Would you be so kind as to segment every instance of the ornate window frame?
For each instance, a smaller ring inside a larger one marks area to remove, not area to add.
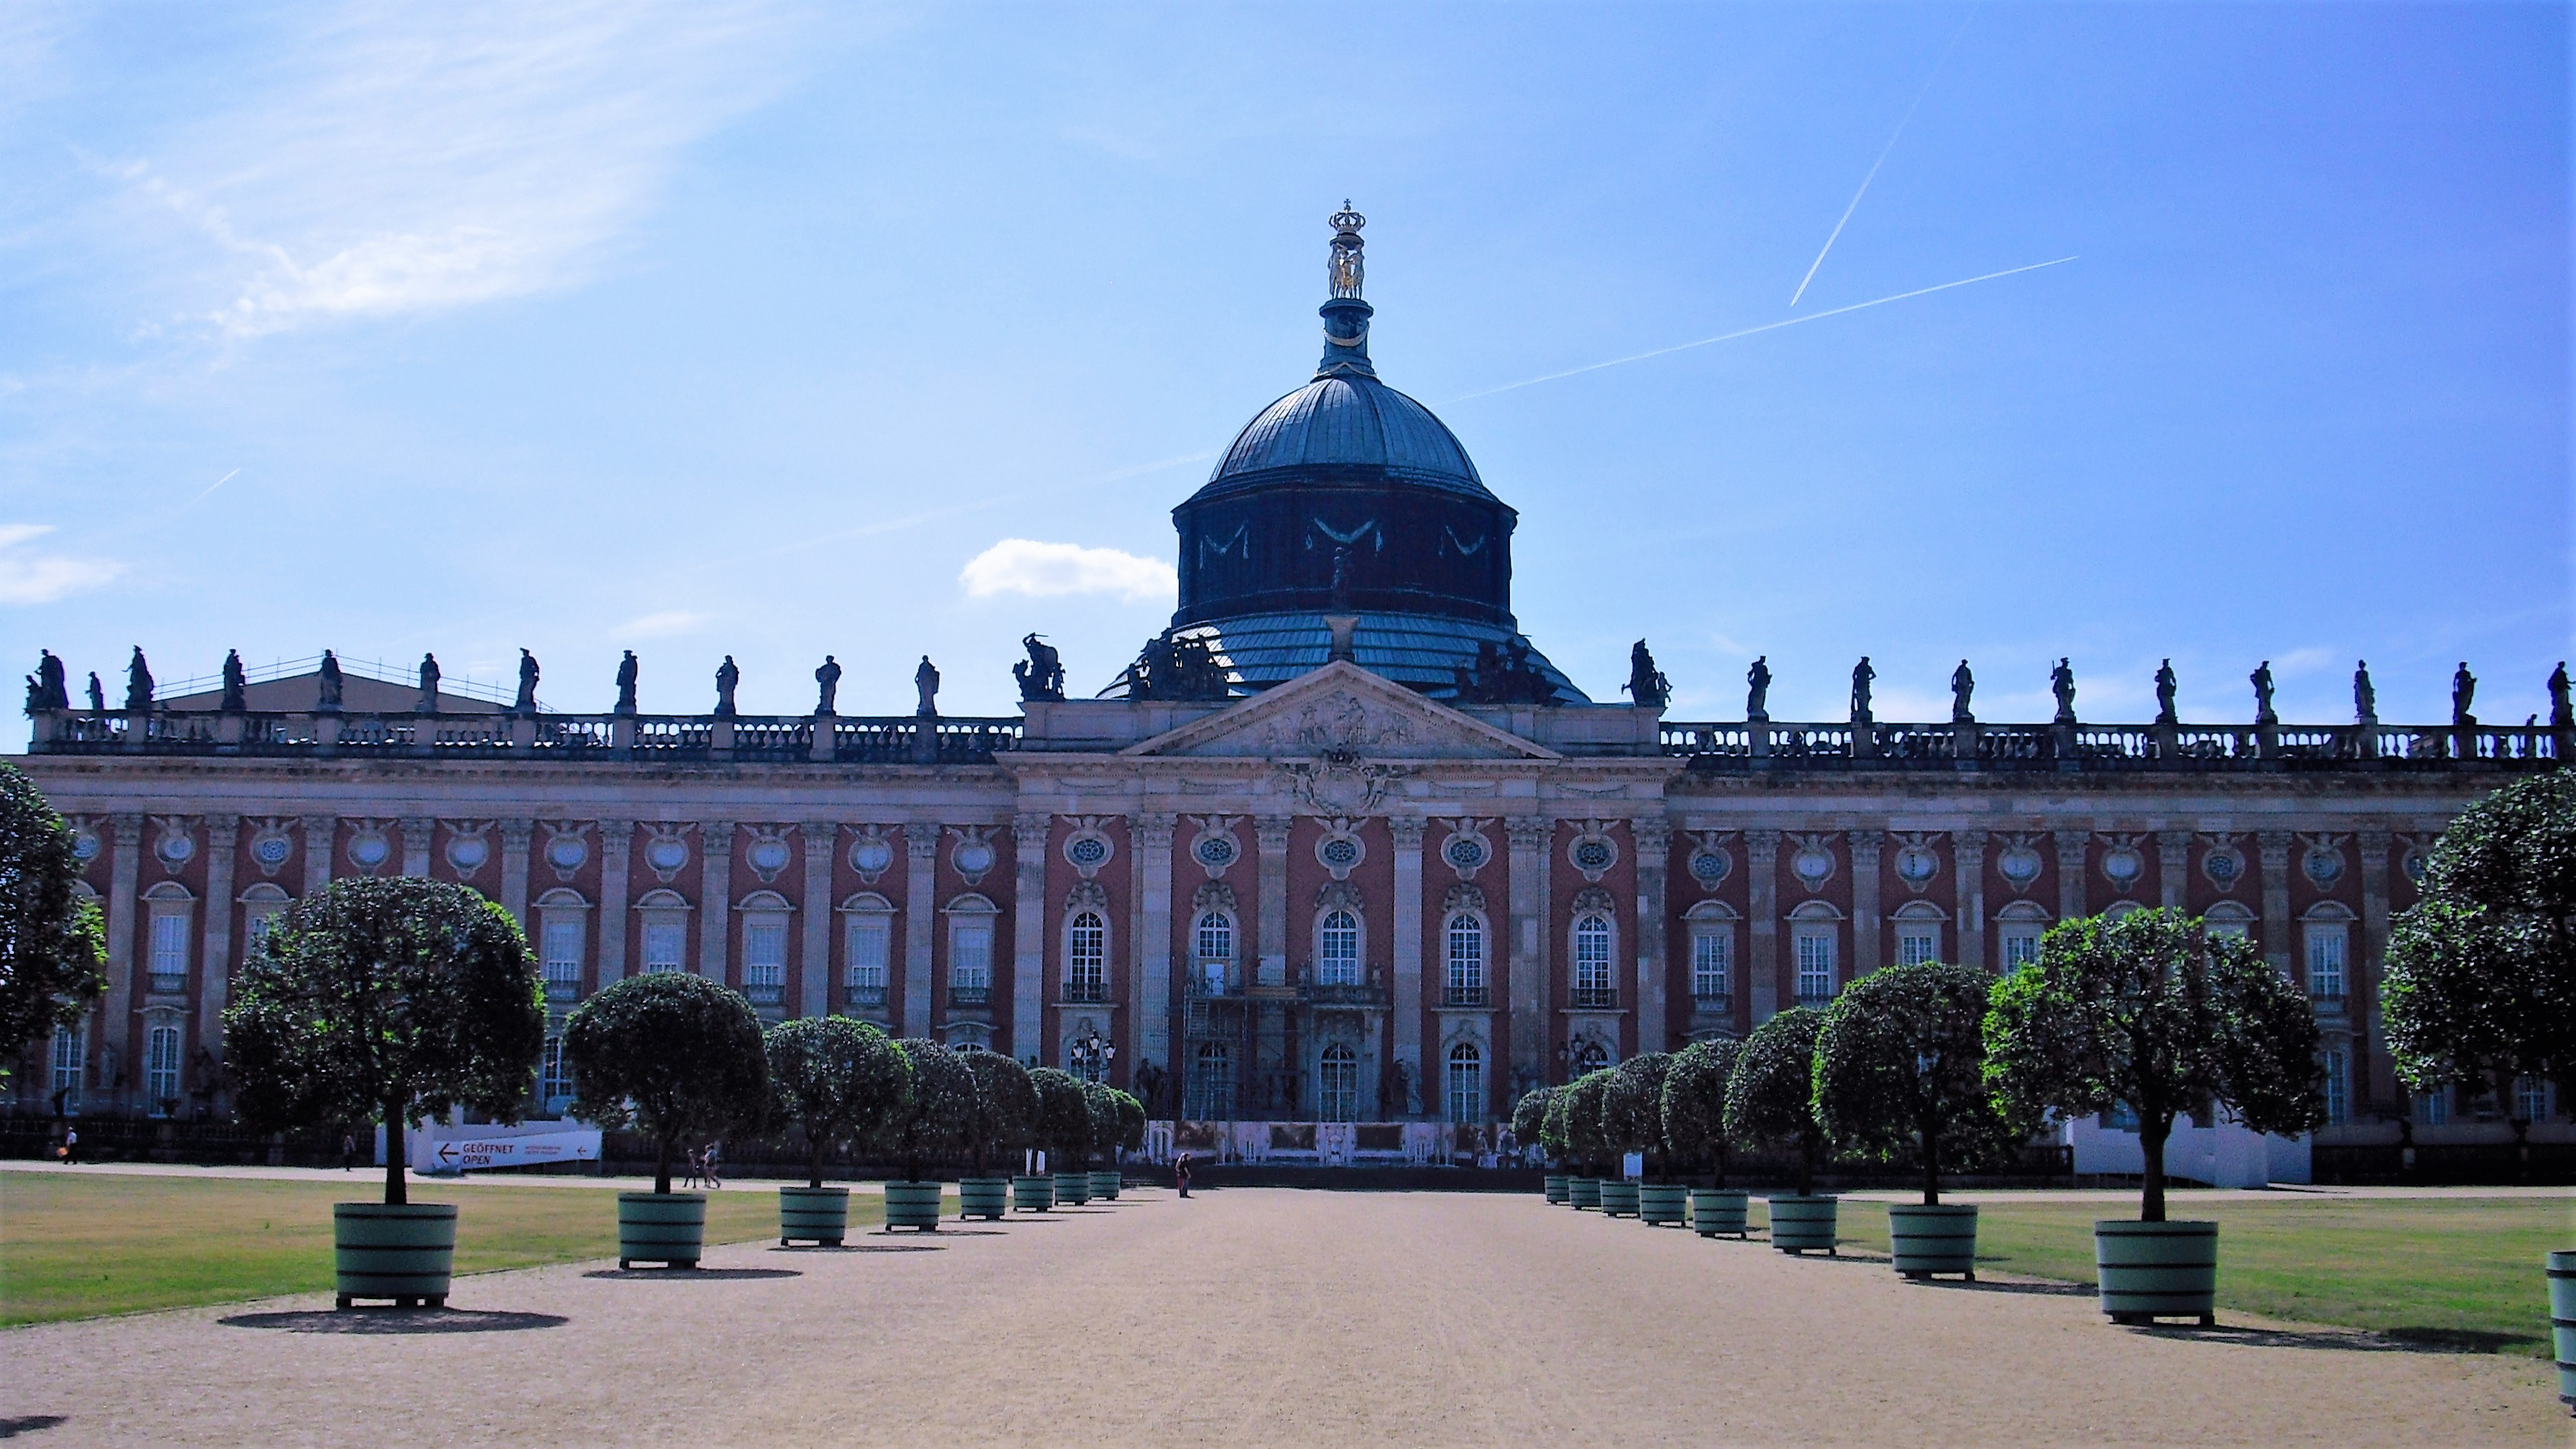
[[[882,1010],[888,1003],[896,956],[894,941],[897,910],[883,894],[863,890],[847,896],[836,910],[842,918],[842,994],[845,1003],[854,1008]],[[862,959],[870,953],[861,947],[872,936],[877,959],[871,964]],[[872,970],[872,983],[861,974]]]

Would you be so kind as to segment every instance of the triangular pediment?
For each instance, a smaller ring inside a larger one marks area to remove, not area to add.
[[[1292,758],[1339,754],[1386,761],[1464,759],[1557,759],[1557,752],[1443,705],[1348,662],[1336,661],[1234,705],[1124,749],[1123,755],[1155,757]]]

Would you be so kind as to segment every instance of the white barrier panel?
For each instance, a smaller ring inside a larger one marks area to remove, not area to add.
[[[602,1134],[598,1128],[571,1128],[549,1125],[540,1130],[490,1128],[469,1135],[468,1129],[433,1129],[411,1133],[411,1163],[416,1172],[442,1174],[570,1161],[596,1161],[600,1159]]]

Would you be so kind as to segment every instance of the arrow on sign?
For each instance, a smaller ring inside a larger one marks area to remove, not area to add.
[[[436,1156],[440,1165],[451,1165],[456,1161],[457,1153],[454,1143],[450,1142],[441,1142],[436,1148]]]

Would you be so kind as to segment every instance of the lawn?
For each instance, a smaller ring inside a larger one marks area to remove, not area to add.
[[[2369,1329],[2398,1339],[2458,1349],[2550,1356],[2545,1253],[2576,1246],[2576,1202],[2566,1198],[2346,1199],[2286,1196],[2276,1201],[2198,1200],[2179,1194],[2169,1215],[2220,1222],[2219,1306],[2269,1318]],[[1992,1270],[2091,1286],[2095,1281],[2091,1227],[2095,1219],[2135,1213],[2090,1203],[1986,1201],[1980,1211],[1978,1262]],[[1888,1251],[1886,1213],[1876,1202],[1849,1201],[1842,1208],[1840,1232],[1845,1245],[1881,1255]]]
[[[331,1203],[380,1197],[381,1177],[304,1181],[37,1172],[0,1172],[0,1326],[327,1291],[333,1286]],[[460,1203],[456,1272],[463,1274],[615,1257],[615,1205],[611,1188],[415,1182],[411,1200]],[[774,1184],[745,1184],[709,1194],[707,1241],[712,1244],[774,1238],[778,1224]],[[882,1222],[882,1200],[873,1194],[852,1195],[852,1227]]]

